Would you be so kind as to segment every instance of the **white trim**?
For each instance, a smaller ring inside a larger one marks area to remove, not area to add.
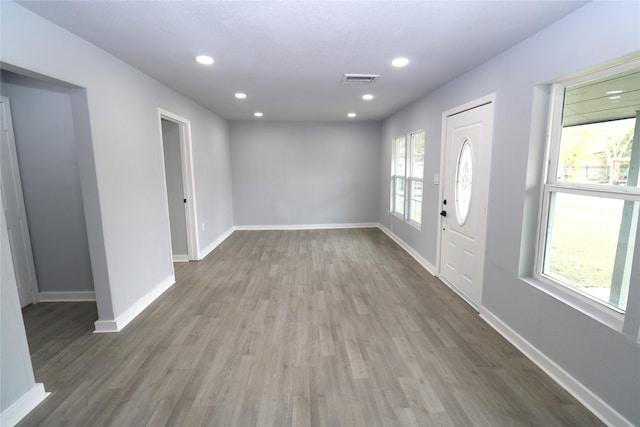
[[[163,293],[175,283],[175,277],[171,275],[155,287],[114,320],[99,320],[94,323],[95,329],[94,333],[119,332],[152,303]]]
[[[337,224],[307,224],[285,225],[250,225],[234,226],[235,230],[304,230],[327,229],[339,229],[362,228],[378,228],[380,223],[339,223]]]
[[[382,224],[377,224],[378,228],[388,236],[410,255],[429,273],[435,276],[436,268],[424,258],[414,249]]]
[[[174,263],[179,262],[190,262],[189,255],[177,255],[175,254],[171,256]]]
[[[45,391],[44,385],[41,383],[35,383],[31,389],[0,414],[0,426],[13,427],[19,422],[30,412],[42,402],[46,398],[51,394]]]
[[[551,213],[555,211],[555,195],[568,194],[605,199],[613,199],[640,202],[640,192],[639,188],[617,186],[606,184],[574,183],[558,180],[565,95],[567,88],[575,87],[587,82],[613,76],[618,73],[640,66],[640,57],[633,53],[630,58],[616,64],[600,67],[596,71],[588,70],[560,79],[552,84],[549,102],[542,181],[540,192],[540,206],[538,212],[536,246],[534,254],[533,277],[525,281],[582,313],[617,331],[622,332],[628,314],[627,310],[620,310],[582,291],[578,287],[555,278],[545,273],[545,265],[551,249],[547,244],[553,231],[553,221]],[[634,287],[635,282],[629,281],[629,293]]]
[[[400,212],[393,211],[389,213],[394,216],[400,220],[404,222],[405,220],[404,214],[398,213]],[[401,178],[404,179],[406,178]]]
[[[633,427],[633,424],[625,418],[579,381],[517,333],[495,315],[484,307],[480,307],[480,317],[518,349],[529,359],[533,362],[606,424],[613,426],[624,426]]]
[[[92,301],[96,301],[96,296],[94,291],[74,291],[72,292],[39,292],[38,297],[38,302],[69,302]]]
[[[599,322],[619,332],[622,332],[625,316],[625,312],[585,292],[579,288],[564,284],[560,281],[552,277],[545,274],[540,274],[533,277],[520,277],[521,280],[569,306]]]
[[[110,333],[119,332],[120,330],[117,325],[117,320],[99,320],[94,322],[94,326],[95,328],[94,333]]]
[[[208,255],[218,246],[224,241],[235,231],[236,227],[232,227],[224,233],[213,242],[201,251],[198,252],[197,260],[202,260]]]

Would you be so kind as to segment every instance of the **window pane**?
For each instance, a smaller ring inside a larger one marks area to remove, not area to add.
[[[422,205],[422,201],[423,181],[412,181],[411,184],[410,212],[410,219],[418,223],[421,223]]]
[[[395,203],[394,208],[397,213],[404,215],[405,209],[405,179],[401,178],[396,178],[395,185]]]
[[[637,182],[629,181],[629,171],[632,155],[634,131],[636,118],[599,123],[595,123],[563,128],[561,138],[560,154],[557,175],[557,180],[561,182],[632,186],[637,187]]]
[[[406,142],[404,137],[397,137],[394,142],[395,145],[394,150],[394,175],[399,176],[405,176],[406,158]]]
[[[560,182],[637,186],[637,181],[630,178],[629,170],[637,169],[640,156],[639,149],[634,149],[633,145],[635,121],[640,107],[640,69],[636,68],[620,73],[565,88],[559,158],[555,180]]]
[[[424,164],[425,142],[425,135],[424,130],[420,132],[411,135],[412,148],[411,153],[411,177],[422,179],[424,174]]]
[[[635,239],[640,203],[636,202],[560,193],[553,193],[551,199],[543,273],[564,284],[620,309],[624,310],[626,306]]]
[[[395,202],[395,208],[396,206],[395,212],[400,214],[403,215],[404,215],[404,196],[396,195]]]

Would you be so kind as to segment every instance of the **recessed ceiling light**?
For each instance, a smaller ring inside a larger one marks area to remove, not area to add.
[[[256,117],[263,117],[263,113],[261,112],[255,112],[254,115]]]
[[[392,65],[395,67],[402,67],[406,66],[409,62],[410,61],[406,58],[402,57],[401,58],[397,58],[392,61]]]
[[[244,93],[243,93],[240,92],[235,94],[235,97],[239,99],[243,99],[247,98],[247,95]]]
[[[623,92],[622,90],[614,90],[610,91],[607,91],[606,94],[609,95],[614,95],[619,94]]]
[[[352,118],[356,117],[356,113],[351,112],[350,114],[349,112],[347,116],[350,118]]]
[[[621,98],[621,96],[617,95],[619,96],[612,96],[607,99],[611,100],[616,100]]]
[[[362,99],[365,100],[372,100],[374,97],[374,95],[370,94],[366,94],[362,96]]]
[[[214,59],[212,57],[204,55],[200,55],[195,58],[198,63],[205,65],[210,65],[214,63]]]

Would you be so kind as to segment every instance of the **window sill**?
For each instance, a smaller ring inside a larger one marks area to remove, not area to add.
[[[421,229],[421,224],[411,220],[407,221],[409,225],[418,230],[419,232]]]
[[[392,213],[391,211],[391,215],[394,216],[399,219],[403,221],[405,221],[405,216],[397,212],[393,211]]]
[[[615,311],[602,304],[569,289],[565,288],[565,286],[553,283],[552,281],[542,277],[530,277],[520,277],[521,280],[581,313],[620,333],[623,331],[624,319],[624,314]]]

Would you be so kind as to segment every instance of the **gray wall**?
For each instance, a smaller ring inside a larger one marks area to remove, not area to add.
[[[35,381],[24,326],[22,319],[18,297],[17,286],[12,260],[4,214],[4,210],[0,208],[0,344],[0,414],[4,413],[12,404],[28,392],[35,386]]]
[[[86,101],[89,125],[75,131],[88,136],[78,139],[81,177],[92,260],[100,320],[110,320],[122,314],[155,288],[173,277],[165,181],[163,173],[161,134],[158,115],[158,107],[190,120],[192,133],[199,250],[206,249],[233,226],[229,153],[226,121],[100,49],[30,12],[13,2],[4,2],[2,6],[2,37],[0,44],[4,66],[52,77],[86,90],[86,100],[76,93],[77,105]]]
[[[630,337],[608,327],[527,282],[532,267],[538,212],[548,101],[548,90],[537,86],[639,50],[638,18],[640,14],[640,4],[636,2],[595,2],[589,4],[532,37],[434,92],[386,120],[383,129],[384,147],[379,178],[381,193],[379,209],[381,221],[387,227],[394,226],[395,232],[432,264],[436,264],[438,189],[433,183],[433,174],[439,173],[442,112],[491,93],[496,93],[494,135],[492,154],[484,284],[481,310],[488,310],[563,369],[634,424],[640,425],[640,353],[636,337]],[[424,127],[427,136],[425,178],[424,223],[420,232],[388,214],[388,207],[391,140],[396,135]],[[634,306],[628,308],[627,323],[637,322]],[[594,28],[615,28],[615,31],[595,31]]]
[[[77,150],[69,89],[11,73],[2,72],[2,84],[10,101],[18,159],[36,272],[40,292],[94,291],[79,172]]]
[[[380,122],[350,123],[266,122],[256,120],[232,122],[230,130],[235,225],[286,225],[355,223],[378,222],[378,180],[380,156]]]
[[[171,233],[172,255],[187,255],[188,252],[184,198],[185,198],[183,185],[182,164],[182,159],[180,145],[180,127],[177,123],[162,119],[161,122],[167,192]]]

